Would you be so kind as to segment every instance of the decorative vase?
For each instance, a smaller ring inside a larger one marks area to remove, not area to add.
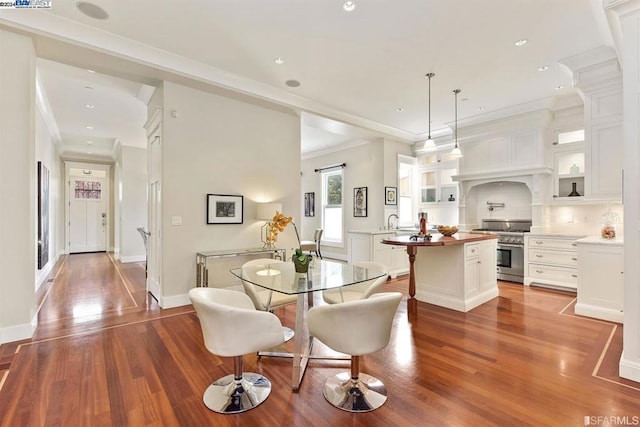
[[[302,262],[297,259],[297,257],[294,257],[293,260],[295,268],[296,273],[307,273],[308,271],[309,266],[309,262]]]
[[[576,197],[581,196],[577,191],[577,184],[576,182],[572,182],[572,190],[568,197]]]

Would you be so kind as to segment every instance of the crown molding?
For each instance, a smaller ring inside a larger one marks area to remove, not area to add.
[[[83,24],[45,12],[35,10],[28,13],[3,13],[0,23],[10,27],[112,56],[157,70],[160,75],[168,73],[197,82],[218,87],[254,97],[262,100],[331,118],[379,132],[384,136],[390,136],[408,140],[416,140],[416,134],[376,122],[311,100],[288,91],[230,73],[224,70],[160,49],[150,46]]]

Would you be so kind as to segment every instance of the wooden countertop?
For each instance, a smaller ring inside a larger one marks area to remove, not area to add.
[[[469,233],[457,233],[452,236],[444,236],[438,233],[432,235],[432,237],[430,241],[420,239],[416,240],[410,240],[410,235],[403,235],[395,236],[392,238],[384,239],[380,242],[384,244],[406,246],[446,246],[484,240],[497,239],[496,235]]]

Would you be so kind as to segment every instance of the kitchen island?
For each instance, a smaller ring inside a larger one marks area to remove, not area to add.
[[[399,246],[405,246],[409,260],[409,296],[421,301],[465,312],[498,296],[496,264],[497,237],[493,235],[464,233],[458,233],[450,237],[435,233],[430,240],[412,240],[410,236],[398,236],[388,237],[382,240],[383,244]]]

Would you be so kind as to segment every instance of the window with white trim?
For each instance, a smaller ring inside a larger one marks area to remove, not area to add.
[[[343,244],[343,169],[322,172],[322,226],[324,230],[323,237],[323,241],[327,243]]]

